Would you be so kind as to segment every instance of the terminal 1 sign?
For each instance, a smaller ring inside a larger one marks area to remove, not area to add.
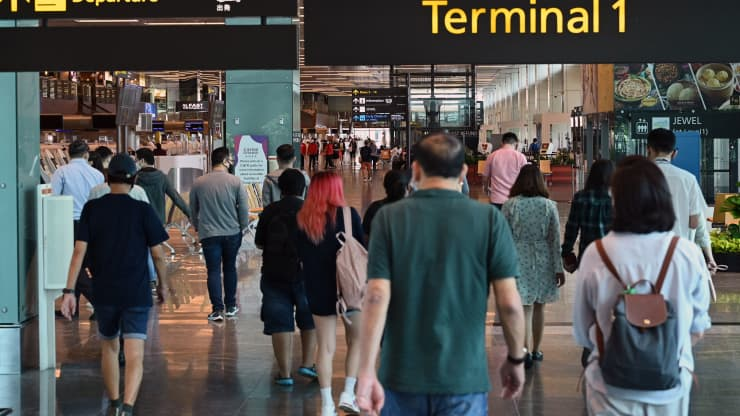
[[[0,0],[0,19],[31,19],[54,18],[92,19],[164,18],[272,16],[292,17],[297,15],[297,0]]]
[[[304,0],[305,14],[306,63],[310,65],[452,64],[571,63],[618,63],[641,62],[648,58],[662,62],[705,61],[735,61],[740,59],[740,49],[730,46],[737,37],[735,30],[740,10],[740,1],[698,2],[694,0],[377,0],[361,4],[345,0]],[[338,37],[335,33],[347,33],[351,35]]]

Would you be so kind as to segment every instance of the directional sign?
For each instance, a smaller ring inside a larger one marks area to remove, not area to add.
[[[407,112],[408,102],[407,90],[404,88],[390,88],[386,89],[353,89],[352,104],[353,121],[358,122],[371,122],[395,120],[404,120]]]

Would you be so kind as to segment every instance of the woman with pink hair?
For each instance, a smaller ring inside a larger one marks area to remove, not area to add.
[[[331,391],[332,363],[336,347],[337,317],[336,258],[340,245],[335,234],[343,231],[354,236],[360,242],[364,241],[361,219],[356,210],[351,209],[351,223],[345,228],[343,216],[343,209],[346,205],[341,177],[335,173],[321,172],[314,176],[304,204],[297,217],[299,230],[298,251],[303,265],[307,297],[317,330],[318,346],[317,369],[321,391],[322,407],[321,416],[332,416],[337,414]],[[339,408],[348,414],[359,414],[354,394],[359,364],[359,338],[361,315],[359,311],[352,314],[352,325],[345,323],[345,329],[348,349],[345,366],[347,375],[344,392],[340,395]]]

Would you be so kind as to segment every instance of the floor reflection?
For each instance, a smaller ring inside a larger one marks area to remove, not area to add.
[[[149,325],[149,340],[146,347],[145,374],[137,409],[138,415],[316,415],[319,404],[318,385],[297,377],[295,387],[287,389],[273,384],[277,370],[273,362],[270,339],[262,334],[262,324],[260,320],[259,257],[245,252],[240,259],[240,277],[238,295],[242,310],[238,318],[215,324],[205,321],[210,308],[205,281],[205,268],[201,256],[189,250],[179,234],[173,232],[172,238],[177,254],[170,265],[179,297],[177,302],[156,308]],[[84,307],[79,322],[57,321],[58,371],[29,371],[20,376],[0,376],[0,407],[12,407],[18,415],[97,415],[104,410],[106,404],[99,367],[99,346],[96,323],[88,320],[91,311]],[[546,358],[530,374],[525,393],[517,407],[521,415],[543,416],[583,415],[583,397],[576,391],[580,374],[580,350],[573,345],[570,329],[574,277],[571,276],[559,303],[547,307],[547,328],[543,348]],[[697,372],[701,387],[693,392],[692,415],[730,414],[727,409],[740,408],[740,370],[737,359],[740,354],[740,330],[733,325],[719,325],[697,349]],[[734,324],[740,320],[740,284],[737,275],[726,274],[715,278],[720,301],[711,308],[715,323]],[[506,355],[500,328],[489,327],[489,365],[493,388],[490,400],[491,415],[516,415],[512,402],[503,402],[498,396],[497,366]],[[345,169],[343,173],[350,205],[361,208],[384,196],[381,172],[371,184],[363,183],[358,172]],[[339,392],[343,386],[344,342],[338,342],[334,391]],[[566,217],[569,208],[568,203],[559,203],[561,217]],[[300,343],[296,343],[294,368],[298,367]]]

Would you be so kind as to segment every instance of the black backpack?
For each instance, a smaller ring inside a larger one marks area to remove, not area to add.
[[[602,375],[606,384],[623,389],[650,391],[669,390],[680,384],[680,369],[678,353],[678,324],[671,304],[660,293],[675,250],[680,238],[675,236],[671,242],[659,275],[655,284],[648,280],[641,280],[631,287],[625,285],[607,254],[601,240],[596,241],[596,246],[604,264],[625,290],[614,309],[613,316],[612,330],[608,341],[605,346],[603,333],[597,324],[597,346],[599,350]],[[635,294],[634,288],[642,283],[651,284],[652,292],[648,294]]]
[[[297,222],[296,218],[297,212],[291,211],[286,211],[275,216],[271,219],[267,228],[266,239],[263,251],[263,263],[262,268],[263,276],[276,283],[291,283],[300,279],[300,274],[302,266],[296,245],[297,235]]]

